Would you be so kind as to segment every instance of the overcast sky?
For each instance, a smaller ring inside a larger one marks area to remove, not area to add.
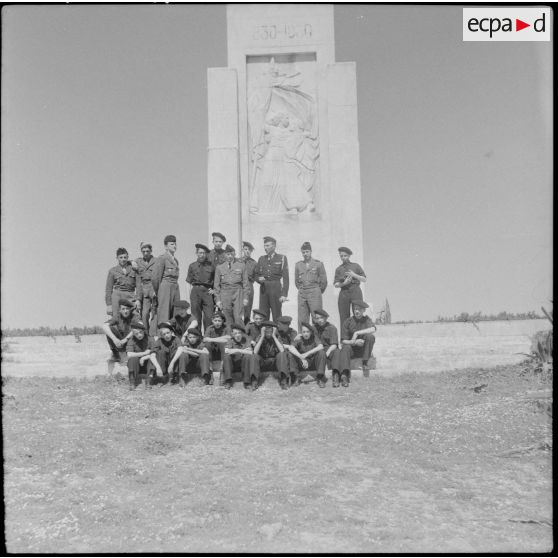
[[[105,319],[104,288],[108,268],[115,265],[115,248],[124,246],[137,257],[141,240],[153,241],[156,254],[163,252],[162,239],[169,232],[177,235],[184,282],[187,264],[193,260],[193,242],[207,242],[207,131],[206,68],[227,66],[225,5],[64,5],[18,6],[2,8],[2,327],[99,324]],[[357,69],[365,258],[369,295],[377,308],[388,297],[394,320],[429,319],[460,312],[536,311],[552,299],[552,43],[475,43],[462,41],[462,9],[457,6],[338,5],[335,9],[336,61],[356,61]]]

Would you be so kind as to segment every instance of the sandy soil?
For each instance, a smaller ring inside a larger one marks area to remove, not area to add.
[[[549,552],[552,546],[551,409],[551,386],[521,373],[517,366],[426,375],[406,374],[395,377],[356,377],[348,389],[318,388],[314,383],[284,392],[270,379],[254,394],[237,385],[230,392],[218,387],[165,387],[129,392],[126,384],[107,379],[4,378],[3,419],[7,550],[13,553],[142,552],[254,552],[258,553],[405,552]]]

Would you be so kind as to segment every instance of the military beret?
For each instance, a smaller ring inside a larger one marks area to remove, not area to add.
[[[124,254],[128,254],[128,251],[124,248],[121,247],[116,250],[116,256],[118,257],[120,255]]]
[[[134,307],[134,304],[129,300],[124,298],[120,298],[122,299],[119,299],[119,306],[125,306],[130,308]]]
[[[369,308],[369,306],[365,301],[361,300],[355,300],[351,301],[352,305],[358,307],[365,309],[365,308]]]
[[[169,322],[162,322],[157,325],[158,330],[159,329],[165,328],[169,329],[174,332],[175,331],[173,325]]]
[[[349,256],[353,254],[353,253],[349,248],[345,247],[340,247],[339,249],[338,247],[338,252],[343,252],[349,255]]]
[[[262,327],[275,327],[276,325],[273,321],[267,320],[263,322],[262,323]]]
[[[230,327],[232,331],[232,329],[236,329],[242,331],[244,334],[245,332],[245,326],[239,323],[233,323]]]
[[[218,237],[222,239],[224,243],[226,240],[226,238],[222,233],[218,232],[213,232],[212,235],[212,237]]]
[[[264,243],[271,242],[276,244],[276,239],[270,236],[265,236],[263,237]]]
[[[258,309],[254,309],[251,313],[259,315],[265,318],[268,316],[265,313]]]
[[[143,242],[144,241],[140,242],[140,250],[142,250],[144,248],[148,248],[152,249],[152,245],[151,243]]]
[[[171,242],[176,243],[176,236],[172,235],[166,235],[164,239],[164,244],[170,243]]]
[[[282,316],[277,319],[277,322],[284,324],[290,324],[292,321],[292,317],[288,316]]]
[[[185,300],[179,300],[174,304],[174,308],[183,308],[187,309],[190,307],[190,303]]]
[[[307,328],[312,331],[313,329],[313,328],[310,323],[306,322],[301,322],[301,326],[303,326]]]
[[[187,330],[187,334],[197,335],[195,336],[200,337],[203,336],[198,328],[190,328]]]
[[[225,248],[225,252],[226,252],[230,253],[235,252],[235,248],[233,247],[229,244],[227,244]]]
[[[198,251],[199,249],[203,250],[207,253],[211,252],[210,251],[210,249],[206,246],[205,245],[200,243],[196,243],[195,246],[195,247]]]
[[[314,313],[315,315],[319,315],[324,317],[327,318],[329,317],[329,315],[326,311],[322,309],[317,309],[319,310],[315,310]]]
[[[248,248],[252,251],[254,250],[254,246],[249,242],[247,241],[243,241],[243,247],[247,247]]]
[[[312,250],[310,242],[306,241],[302,244],[301,249],[301,251],[306,250]]]
[[[132,321],[131,324],[131,328],[134,329],[142,330],[146,330],[146,328],[142,321]]]
[[[226,317],[225,316],[222,312],[218,311],[216,311],[212,316],[212,318],[219,317],[224,321],[226,321]]]

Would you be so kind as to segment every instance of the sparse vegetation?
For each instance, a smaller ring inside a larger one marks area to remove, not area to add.
[[[2,337],[23,337],[40,336],[51,337],[71,335],[78,336],[96,334],[102,334],[104,330],[99,326],[86,326],[69,328],[66,326],[62,326],[58,328],[54,328],[46,326],[40,326],[42,327],[26,328],[9,328],[2,330]]]
[[[532,338],[531,353],[523,353],[527,358],[524,364],[524,372],[530,372],[541,377],[544,381],[552,379],[553,373],[553,330],[548,331],[539,331]],[[543,306],[542,310],[545,316],[549,321],[553,326],[553,311],[548,312]]]

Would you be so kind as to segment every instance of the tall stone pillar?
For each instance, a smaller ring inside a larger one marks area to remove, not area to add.
[[[336,248],[344,244],[352,248],[355,260],[363,265],[362,227],[355,63],[335,63],[334,45],[333,4],[236,4],[227,6],[228,68],[208,70],[209,110],[208,197],[210,230],[221,230],[239,250],[242,240],[249,240],[256,248],[255,259],[263,254],[263,237],[269,235],[278,239],[277,252],[288,256],[291,285],[288,302],[283,305],[283,313],[297,318],[297,291],[294,284],[294,264],[301,259],[300,247],[304,241],[311,241],[314,257],[324,262],[329,284],[324,296],[324,306],[331,316],[331,321],[338,324],[337,291],[333,286],[334,271],[340,262]]]

